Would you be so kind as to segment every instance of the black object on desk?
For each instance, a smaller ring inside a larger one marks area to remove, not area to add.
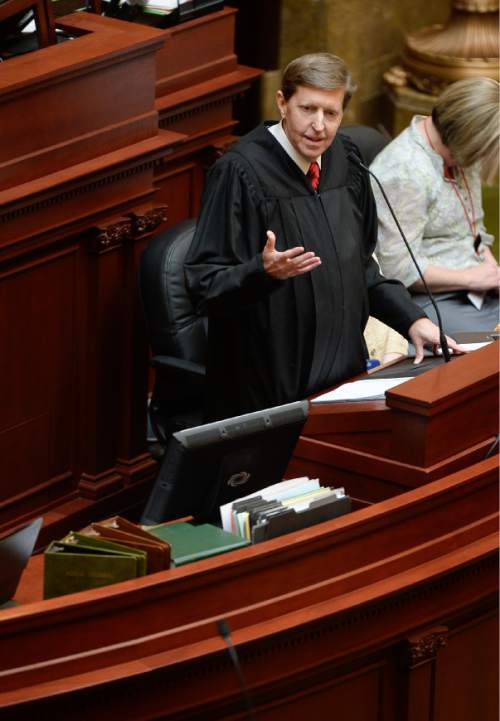
[[[282,479],[308,414],[309,401],[298,401],[184,430],[173,434],[166,451],[160,471],[140,522],[145,525],[155,525],[164,521],[190,515],[200,520],[217,522],[220,506],[244,495],[248,495]]]
[[[394,364],[377,368],[370,372],[368,378],[384,379],[399,378],[411,378],[416,377],[438,366],[442,366],[443,362],[441,356],[425,356],[420,364],[415,365],[413,356],[406,358]],[[452,356],[451,355],[450,361],[460,356]]]
[[[33,551],[39,533],[42,526],[43,519],[39,517],[31,522],[14,530],[0,539],[0,606],[10,601],[14,596],[23,571]]]
[[[223,9],[224,5],[223,0],[188,0],[184,2],[177,1],[177,7],[169,11],[163,12],[157,9],[150,13],[147,7],[142,8],[141,4],[132,4],[128,2],[120,2],[120,0],[104,0],[102,6],[104,15],[132,22],[149,25],[159,28],[167,28],[193,19],[209,13]]]

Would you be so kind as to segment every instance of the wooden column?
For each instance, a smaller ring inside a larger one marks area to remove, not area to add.
[[[404,677],[401,686],[402,694],[400,716],[401,721],[436,721],[436,662],[438,653],[447,643],[447,626],[437,626],[422,631],[407,638],[403,652],[403,659]]]

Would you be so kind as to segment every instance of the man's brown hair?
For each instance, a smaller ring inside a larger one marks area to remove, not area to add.
[[[322,52],[304,55],[295,59],[288,64],[283,73],[281,89],[286,102],[291,98],[299,86],[308,86],[318,88],[322,90],[334,90],[342,87],[345,93],[343,103],[345,109],[356,88],[349,71],[344,61],[339,57],[329,53]]]

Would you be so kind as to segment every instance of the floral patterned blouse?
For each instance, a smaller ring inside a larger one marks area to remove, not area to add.
[[[445,178],[443,159],[429,145],[416,127],[424,116],[414,116],[411,125],[382,150],[371,165],[371,169],[380,180],[423,273],[428,265],[457,269],[469,267],[483,261],[484,247],[493,243],[493,236],[487,233],[484,227],[479,167],[475,166],[465,169],[464,174],[466,182],[460,172],[455,172],[455,181]],[[376,183],[372,178],[372,186],[376,200],[379,223],[379,232],[376,254],[383,274],[389,278],[397,278],[409,288],[419,277],[391,215]],[[482,240],[477,253],[474,248],[474,238],[462,204],[453,187],[453,182],[467,210],[469,220],[474,219]]]

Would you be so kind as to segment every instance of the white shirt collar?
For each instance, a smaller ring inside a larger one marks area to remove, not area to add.
[[[268,126],[268,129],[289,156],[298,166],[304,174],[307,174],[311,163],[311,161],[303,157],[290,142],[282,126],[282,120],[278,123]],[[316,159],[321,170],[321,155]]]

